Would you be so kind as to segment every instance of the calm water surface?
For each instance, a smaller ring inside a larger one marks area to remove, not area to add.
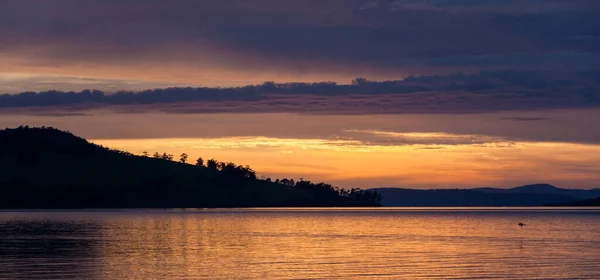
[[[446,208],[442,209],[412,208],[381,208],[377,209],[274,209],[206,210],[48,211],[0,212],[0,279],[600,279],[600,208],[570,209],[526,208]],[[520,221],[528,225],[522,228],[516,226]]]

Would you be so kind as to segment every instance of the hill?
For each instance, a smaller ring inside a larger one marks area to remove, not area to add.
[[[600,206],[600,197],[595,198],[582,200],[580,200],[572,201],[564,203],[552,203],[545,205],[548,206]]]
[[[194,208],[217,207],[245,207],[340,206],[379,206],[380,197],[376,192],[357,189],[349,190],[338,189],[328,184],[306,181],[258,179],[255,172],[250,167],[210,160],[200,166],[171,161],[172,156],[165,154],[156,154],[155,158],[134,155],[130,153],[106,148],[89,142],[68,132],[52,128],[33,128],[25,127],[0,130],[0,208]]]
[[[539,206],[551,203],[563,203],[581,199],[586,199],[600,196],[600,189],[587,190],[565,189],[560,188],[547,184],[536,184],[517,187],[509,189],[489,188],[463,189],[450,189],[422,190],[395,188],[384,188],[370,189],[378,192],[383,196],[382,203],[385,206]]]
[[[559,188],[549,184],[532,184],[508,189],[490,188],[478,188],[473,190],[491,193],[519,194],[527,193],[536,194],[554,194],[572,197],[576,199],[582,199],[591,198],[595,197],[600,196],[600,189],[583,190],[581,189],[567,189]]]

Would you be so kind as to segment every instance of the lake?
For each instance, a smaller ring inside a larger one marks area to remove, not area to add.
[[[323,208],[299,209],[140,210],[22,211],[0,211],[0,279],[512,279],[600,279],[600,208],[364,208],[335,209]],[[522,228],[518,226],[521,221],[527,225]]]

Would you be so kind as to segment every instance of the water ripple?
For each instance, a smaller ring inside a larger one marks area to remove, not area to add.
[[[600,211],[580,213],[536,210],[506,211],[418,211],[313,209],[304,211],[280,209],[265,211],[140,211],[0,212],[0,279],[293,279],[600,279],[600,215]],[[516,223],[527,220],[528,227],[518,228]]]

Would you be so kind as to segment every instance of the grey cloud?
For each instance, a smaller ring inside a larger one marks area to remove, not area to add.
[[[352,84],[337,84],[333,82],[307,83],[282,83],[266,82],[260,85],[252,85],[241,87],[219,88],[202,87],[198,88],[169,88],[139,91],[122,91],[111,93],[95,90],[87,90],[79,92],[68,92],[50,91],[0,95],[0,107],[6,111],[25,110],[34,107],[52,110],[73,110],[78,111],[94,108],[107,107],[120,112],[162,111],[172,113],[245,112],[289,112],[359,114],[382,113],[448,113],[487,112],[505,110],[524,110],[558,108],[581,108],[600,107],[600,70],[568,73],[558,72],[540,72],[508,71],[409,77],[403,80],[374,82],[363,78],[356,78]]]
[[[162,88],[181,84],[171,84],[159,82],[132,80],[104,79],[73,77],[65,77],[45,75],[35,75],[16,78],[12,77],[4,77],[0,72],[0,92],[5,93],[10,93],[26,91],[36,92],[46,90],[49,88],[58,88],[71,91],[80,91],[87,88],[98,88],[107,89],[115,91],[122,90],[142,90],[149,87]]]
[[[422,15],[408,13],[399,16],[405,20],[388,19],[389,23],[383,26],[335,26],[268,28],[221,28],[211,31],[209,36],[229,47],[256,53],[266,57],[271,56],[282,58],[290,56],[334,63],[358,63],[386,69],[405,69],[410,72],[437,69],[550,69],[577,69],[595,67],[600,61],[600,45],[596,41],[572,40],[568,38],[580,34],[597,34],[591,28],[600,24],[595,14],[582,14],[577,17],[557,17],[532,16],[528,17],[492,16],[482,23],[479,17],[457,18],[451,15]],[[441,22],[435,25],[419,18],[419,15],[430,21]],[[407,23],[415,27],[406,27]]]
[[[98,139],[179,138],[203,138],[252,136],[261,137],[344,140],[385,142],[389,136],[382,135],[378,136],[371,133],[352,133],[347,130],[392,132],[399,134],[408,133],[419,137],[419,133],[444,132],[454,135],[483,135],[489,138],[520,142],[563,142],[600,144],[600,132],[597,128],[600,117],[600,108],[556,110],[515,111],[469,114],[444,114],[438,111],[434,114],[382,114],[356,115],[323,113],[328,111],[304,111],[311,114],[270,113],[269,107],[259,104],[255,111],[260,114],[244,114],[250,105],[230,103],[228,107],[218,108],[223,112],[236,112],[217,114],[169,114],[154,112],[132,114],[132,107],[126,110],[129,114],[118,114],[105,110],[87,110],[85,116],[66,117],[60,114],[42,114],[46,112],[57,112],[58,108],[48,108],[34,112],[30,107],[25,114],[13,114],[3,111],[0,120],[0,127],[14,127],[26,124],[37,126],[49,125],[70,130],[87,138]],[[531,118],[546,118],[551,119],[546,121],[501,121],[516,116]],[[196,107],[194,112],[209,112],[212,106],[221,106],[220,102],[206,105],[203,111]],[[393,103],[399,107],[404,103],[387,96],[385,104]],[[190,108],[178,107],[170,111],[179,113]],[[339,101],[325,100],[326,105]],[[303,108],[300,98],[297,106]],[[345,102],[350,103],[350,98],[344,98]],[[63,111],[71,114],[78,111]],[[426,139],[430,144],[432,137]]]
[[[573,40],[573,38],[598,38],[600,2],[595,0],[454,0],[398,0],[394,1],[332,0],[286,1],[264,0],[249,2],[233,0],[198,1],[184,0],[173,2],[154,0],[105,1],[43,0],[7,0],[0,3],[0,53],[35,48],[27,54],[32,64],[41,63],[56,64],[61,62],[77,60],[100,62],[126,63],[132,60],[175,60],[198,64],[207,63],[195,54],[207,52],[213,57],[220,50],[241,54],[234,58],[224,55],[216,60],[239,67],[258,67],[267,63],[280,68],[295,68],[304,63],[311,66],[300,70],[309,71],[319,68],[379,69],[385,71],[419,74],[450,72],[462,69],[539,69],[590,68],[600,61],[600,44],[598,40]],[[257,56],[258,60],[244,60],[244,56]]]
[[[510,117],[508,118],[502,118],[502,120],[508,120],[520,122],[540,121],[552,120],[550,118],[534,117]]]
[[[454,11],[489,11],[505,13],[538,13],[577,10],[588,8],[598,8],[596,1],[592,0],[395,0],[390,3],[392,10],[401,10],[405,9],[412,10]]]
[[[483,135],[436,133],[424,133],[404,132],[373,130],[347,130],[343,131],[352,139],[361,141],[370,145],[389,145],[393,146],[404,145],[432,145],[427,149],[437,149],[442,148],[436,146],[453,145],[484,145],[505,142],[509,142],[509,140],[503,137],[499,137]]]
[[[360,10],[364,10],[375,9],[379,8],[379,3],[376,1],[370,1],[368,2],[367,2],[358,9]]]

